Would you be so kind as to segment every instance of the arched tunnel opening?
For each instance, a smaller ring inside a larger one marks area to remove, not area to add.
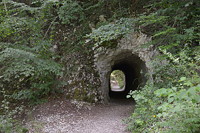
[[[124,83],[124,88],[122,88],[119,90],[114,90],[112,86],[112,82],[110,77],[109,79],[110,81],[109,88],[109,95],[110,99],[125,99],[128,94],[131,90],[136,90],[138,89],[145,84],[146,78],[145,80],[146,67],[144,61],[142,61],[139,57],[135,55],[129,54],[129,56],[126,56],[122,58],[115,60],[113,65],[112,66],[110,76],[111,77],[112,72],[116,71],[122,71],[124,75],[125,78]]]

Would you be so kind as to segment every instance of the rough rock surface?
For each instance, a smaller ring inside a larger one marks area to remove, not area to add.
[[[117,101],[115,100],[105,105],[101,104],[97,105],[92,105],[85,103],[73,101],[73,102],[61,100],[59,101],[53,101],[39,106],[34,109],[32,113],[29,117],[28,121],[26,125],[29,130],[29,133],[38,133],[36,132],[43,133],[129,133],[126,130],[126,126],[122,120],[128,117],[133,110],[134,105],[133,102],[128,101],[126,100],[121,100]]]
[[[104,101],[106,103],[109,99],[109,79],[112,68],[116,63],[121,61],[125,59],[130,61],[135,70],[135,74],[139,75],[141,69],[145,70],[143,75],[147,72],[152,73],[152,68],[150,64],[153,56],[158,53],[150,47],[146,48],[140,46],[148,42],[152,39],[145,34],[141,33],[133,32],[135,33],[130,34],[126,37],[125,37],[120,40],[116,41],[117,45],[113,48],[100,47],[94,48],[88,54],[82,53],[74,53],[69,56],[63,57],[63,61],[66,64],[65,69],[64,81],[67,81],[66,85],[63,86],[63,89],[68,98],[87,101],[90,102]],[[140,83],[144,81],[139,81]]]
[[[152,71],[150,63],[154,55],[157,54],[156,51],[151,48],[152,47],[146,48],[140,46],[143,44],[148,43],[151,39],[151,38],[144,34],[135,32],[120,40],[119,41],[116,48],[107,48],[101,47],[97,49],[95,55],[94,54],[95,60],[95,64],[98,72],[100,76],[101,85],[99,89],[102,93],[104,98],[102,99],[109,99],[108,93],[109,89],[109,80],[110,74],[112,70],[113,65],[117,62],[121,60],[129,58],[133,62],[136,64],[140,61],[137,60],[140,59],[143,63],[144,61],[145,67],[146,67],[148,72],[150,72]]]

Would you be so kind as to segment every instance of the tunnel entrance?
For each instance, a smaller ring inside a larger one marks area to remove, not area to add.
[[[146,69],[145,64],[138,56],[126,53],[124,57],[122,55],[118,55],[120,56],[120,58],[116,57],[116,59],[113,64],[111,68],[110,79],[109,91],[109,95],[110,99],[114,98],[115,99],[125,99],[128,94],[131,90],[136,90],[138,89],[145,84],[145,77]],[[113,89],[113,85],[111,83],[113,79],[111,79],[113,72],[115,72],[116,71],[121,71],[124,75],[124,84],[123,88],[122,85],[117,91]]]
[[[115,98],[126,98],[126,95],[131,91],[129,90],[134,90],[138,89],[142,86],[144,86],[147,80],[152,80],[152,78],[151,74],[153,71],[153,67],[151,64],[152,60],[155,55],[159,54],[152,46],[148,47],[141,47],[142,45],[147,43],[151,41],[151,37],[149,37],[146,35],[140,32],[133,32],[128,35],[120,40],[117,40],[117,46],[113,48],[108,48],[102,47],[96,48],[98,49],[94,51],[94,60],[96,70],[98,71],[100,82],[99,90],[100,98],[101,99],[106,103]],[[115,70],[119,70],[123,72],[125,77],[125,87],[122,91],[118,91],[120,92],[115,91],[111,88],[110,79],[111,73]],[[145,76],[146,73],[149,73],[148,77]]]

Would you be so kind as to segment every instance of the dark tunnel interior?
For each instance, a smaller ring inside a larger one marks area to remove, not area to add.
[[[128,94],[130,91],[131,90],[135,90],[137,89],[144,84],[145,80],[144,75],[146,71],[145,63],[138,57],[134,55],[131,56],[127,57],[126,57],[122,59],[115,61],[113,67],[112,65],[112,69],[111,73],[115,70],[120,70],[124,73],[125,77],[125,89],[122,91],[112,91],[111,89],[111,85],[109,85],[109,95],[110,99],[114,98],[115,99],[125,99]],[[141,72],[142,70],[142,74]]]

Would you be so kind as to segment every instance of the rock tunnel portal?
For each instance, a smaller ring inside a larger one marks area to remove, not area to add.
[[[146,69],[145,64],[138,56],[130,54],[125,53],[121,55],[118,56],[120,57],[116,57],[116,61],[115,59],[112,66],[111,65],[111,69],[110,73],[116,70],[119,70],[123,72],[125,76],[125,88],[121,91],[113,91],[111,88],[110,81],[109,83],[109,97],[110,99],[115,98],[126,98],[127,94],[131,91],[129,90],[137,90],[140,86],[144,85],[145,81],[145,77],[144,74],[146,73]],[[110,80],[110,78],[108,79]]]
[[[148,80],[152,80],[151,74],[153,70],[153,67],[151,66],[151,62],[153,58],[157,53],[153,48],[154,47],[141,47],[142,45],[147,43],[151,41],[151,37],[149,37],[146,35],[140,32],[134,32],[118,41],[117,47],[113,48],[101,48],[101,47],[97,50],[95,52],[94,57],[95,61],[95,65],[99,74],[100,82],[99,92],[102,100],[105,102],[109,102],[110,99],[119,98],[126,98],[126,96],[130,91],[131,90],[135,90],[140,88],[140,86],[144,86],[146,82],[147,78],[145,78],[145,74],[149,72]],[[113,91],[112,92],[110,80],[111,74],[114,70],[119,70],[123,72],[125,77],[125,88],[121,89],[124,91]]]

